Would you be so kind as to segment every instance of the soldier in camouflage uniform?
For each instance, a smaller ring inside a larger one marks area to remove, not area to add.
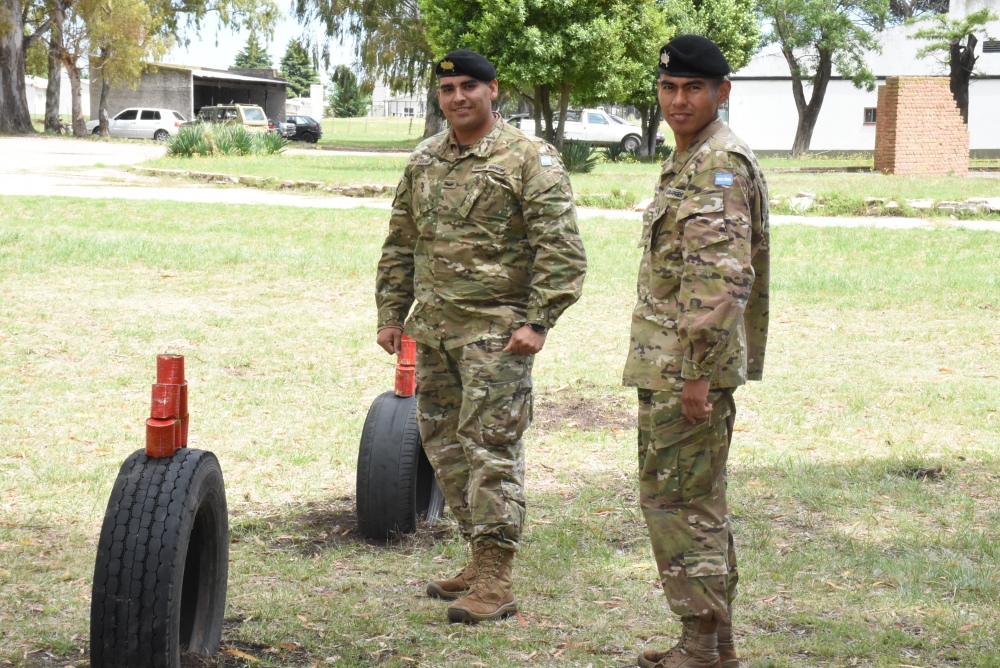
[[[674,132],[677,150],[664,164],[653,202],[644,214],[637,301],[632,320],[630,349],[624,373],[624,385],[638,387],[640,498],[662,584],[671,610],[681,618],[683,633],[679,644],[667,651],[646,650],[639,657],[639,665],[648,668],[737,668],[738,662],[731,635],[731,612],[738,574],[726,498],[726,464],[735,418],[734,390],[748,380],[761,379],[768,320],[768,199],[765,181],[754,154],[718,117],[717,109],[730,95],[729,65],[716,45],[705,37],[681,35],[662,48],[658,92],[662,113]]]
[[[452,128],[425,141],[412,154],[399,184],[377,274],[378,342],[390,354],[397,352],[402,330],[417,341],[417,418],[423,445],[448,504],[464,538],[472,544],[472,559],[457,577],[429,582],[427,594],[450,601],[449,620],[468,623],[498,619],[515,613],[517,604],[511,586],[511,567],[525,520],[524,455],[521,437],[532,417],[532,356],[543,348],[546,332],[580,295],[585,272],[585,254],[577,228],[570,182],[554,147],[509,125],[491,111],[498,87],[493,65],[478,53],[462,50],[449,53],[435,68],[439,81],[438,100]]]

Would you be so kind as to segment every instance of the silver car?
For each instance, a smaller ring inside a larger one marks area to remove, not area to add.
[[[185,118],[178,112],[169,109],[153,108],[128,108],[115,115],[109,122],[109,134],[114,137],[154,139],[158,141],[166,141],[172,136],[177,134],[180,124],[185,122]],[[86,124],[87,129],[94,134],[99,134],[99,120],[92,120]]]

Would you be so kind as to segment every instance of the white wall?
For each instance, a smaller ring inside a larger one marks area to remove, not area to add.
[[[971,149],[1000,149],[1000,126],[996,119],[997,110],[1000,106],[1000,79],[981,79],[970,82],[969,123]]]
[[[45,114],[46,92],[48,82],[45,78],[30,76],[25,76],[26,92],[29,114],[42,116]],[[72,112],[72,103],[71,88],[68,76],[63,70],[60,85],[60,115],[69,117]],[[82,110],[85,115],[90,112],[90,93],[89,80],[81,80],[81,96]]]
[[[754,150],[789,151],[793,143],[798,120],[790,80],[734,80],[730,102],[729,125]],[[864,108],[877,106],[877,93],[855,89],[849,81],[831,81],[814,130],[810,150],[815,151],[874,151],[875,125],[864,125]],[[807,100],[812,90],[806,88]]]

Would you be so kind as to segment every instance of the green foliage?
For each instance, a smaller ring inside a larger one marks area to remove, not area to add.
[[[326,97],[327,101],[326,116],[331,117],[350,118],[367,116],[371,105],[371,95],[364,93],[353,71],[345,65],[338,65],[330,75],[330,83],[326,89]]]
[[[865,60],[870,52],[882,52],[878,34],[884,27],[889,14],[888,0],[847,0],[832,4],[827,0],[762,0],[759,5],[764,17],[771,25],[770,41],[779,43],[790,66],[793,80],[809,82],[816,81],[817,75],[829,77],[831,65],[835,65],[840,75],[850,78],[856,87],[874,91],[875,79]]]
[[[567,170],[571,173],[589,173],[594,169],[602,157],[602,153],[594,150],[590,143],[581,141],[566,140],[560,152],[561,158]]]
[[[755,0],[669,0],[667,4],[668,17],[677,34],[689,33],[702,35],[714,41],[726,57],[732,70],[736,71],[746,66],[761,46],[760,10]]]
[[[636,194],[627,190],[613,187],[610,194],[580,194],[575,197],[575,203],[580,206],[610,209],[631,209],[637,204],[638,200]]]
[[[238,53],[235,60],[235,67],[243,69],[250,69],[269,68],[273,67],[270,55],[268,54],[267,49],[260,45],[255,34],[251,34],[243,51]]]
[[[626,150],[619,144],[610,144],[603,147],[604,161],[612,163],[632,163],[637,162],[636,158],[633,153]]]
[[[25,74],[44,78],[48,78],[48,52],[46,42],[40,39],[32,42],[25,54]]]
[[[286,52],[281,61],[281,76],[288,81],[288,97],[308,97],[310,90],[310,85],[319,83],[320,80],[315,68],[315,60],[303,44],[298,39],[291,39],[288,44]]]
[[[178,133],[168,142],[167,155],[178,157],[191,157],[195,155],[204,157],[219,156],[262,156],[280,153],[287,145],[287,141],[276,133],[254,133],[239,125],[198,125],[181,127]]]
[[[959,19],[952,19],[946,14],[923,15],[907,22],[912,25],[924,25],[909,37],[910,39],[925,40],[931,42],[918,50],[917,57],[921,58],[932,57],[940,57],[945,64],[949,63],[951,55],[951,43],[965,39],[970,35],[986,33],[987,24],[997,20],[1000,16],[987,7]]]

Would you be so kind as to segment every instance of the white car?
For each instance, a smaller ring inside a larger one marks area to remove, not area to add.
[[[633,153],[637,151],[641,143],[642,129],[619,117],[611,115],[599,109],[568,110],[563,137],[568,140],[578,140],[600,145],[620,145],[623,150]],[[520,118],[518,127],[527,134],[534,134],[534,122],[530,117]],[[662,133],[657,133],[657,144],[662,143],[664,139]],[[553,117],[553,123],[558,124],[558,117]]]
[[[172,136],[177,134],[180,124],[186,121],[180,113],[172,110],[156,108],[129,108],[120,112],[109,120],[109,134],[114,137],[154,139],[158,141],[166,141]],[[94,134],[99,134],[99,120],[92,120],[86,124],[86,128]]]

